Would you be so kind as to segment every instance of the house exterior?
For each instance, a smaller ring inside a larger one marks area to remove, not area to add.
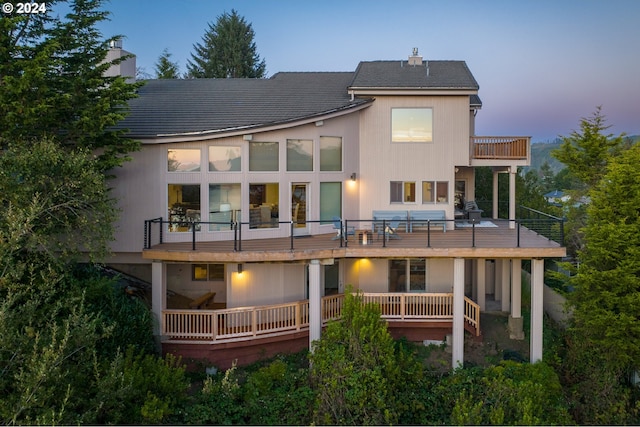
[[[262,355],[309,346],[321,336],[323,323],[340,315],[340,306],[347,284],[364,293],[365,299],[377,302],[396,333],[418,340],[451,335],[453,366],[463,363],[465,327],[473,335],[480,335],[479,314],[491,302],[510,314],[511,335],[521,338],[520,275],[522,260],[532,260],[531,360],[542,358],[542,296],[544,259],[565,256],[563,244],[537,233],[535,224],[516,219],[515,176],[518,167],[530,164],[529,137],[475,136],[475,118],[482,106],[478,93],[479,86],[464,61],[426,61],[415,52],[405,60],[361,62],[354,72],[281,72],[268,79],[149,80],[130,105],[131,113],[121,124],[143,146],[122,169],[115,171],[114,192],[122,208],[110,265],[152,283],[152,307],[158,321],[157,334],[165,350],[225,367],[235,358],[247,363]],[[474,167],[491,166],[494,171],[493,211],[471,216],[464,203],[475,200]],[[498,195],[497,174],[509,173],[510,194]],[[509,199],[509,218],[497,218],[498,199]]]

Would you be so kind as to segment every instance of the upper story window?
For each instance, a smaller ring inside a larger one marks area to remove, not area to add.
[[[342,171],[342,138],[338,137],[320,136],[320,171]]]
[[[227,172],[230,171],[241,171],[241,147],[237,146],[209,146],[209,172],[220,171]]]
[[[392,142],[417,142],[428,143],[433,142],[433,113],[432,108],[393,108],[391,112],[392,120]]]
[[[279,171],[279,142],[249,142],[249,171]]]
[[[287,171],[313,171],[313,140],[291,139],[287,139]]]
[[[390,186],[390,203],[415,203],[416,199],[415,182],[391,181]]]
[[[169,149],[167,160],[168,162],[167,167],[169,172],[196,172],[200,171],[201,165],[201,149]]]

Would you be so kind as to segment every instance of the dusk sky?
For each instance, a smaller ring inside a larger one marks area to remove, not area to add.
[[[428,0],[359,1],[341,0],[306,1],[302,0],[184,0],[110,0],[104,7],[112,13],[111,21],[100,26],[104,36],[124,34],[124,49],[137,55],[137,65],[153,76],[156,62],[163,49],[167,48],[184,73],[194,43],[201,42],[208,23],[214,23],[219,15],[234,9],[253,26],[258,54],[266,61],[268,77],[280,71],[353,71],[360,60],[405,60],[415,46],[427,60],[465,60],[478,82],[483,106],[476,119],[476,135],[532,136],[534,142],[549,141],[578,129],[580,118],[590,116],[600,104],[610,126],[609,133],[640,135],[640,0],[534,0],[530,1]]]

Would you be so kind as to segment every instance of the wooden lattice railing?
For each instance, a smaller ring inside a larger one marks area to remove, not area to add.
[[[162,334],[172,339],[201,341],[206,342],[226,342],[306,330],[309,326],[309,300],[282,304],[214,310],[163,310]],[[429,320],[453,320],[453,294],[446,293],[362,293],[363,301],[379,304],[383,318],[396,321]],[[341,318],[344,294],[323,297],[321,311],[323,324]],[[477,335],[480,331],[480,314],[479,305],[465,297],[465,321],[475,329]]]

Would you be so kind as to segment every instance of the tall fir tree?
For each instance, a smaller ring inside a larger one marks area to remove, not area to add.
[[[138,84],[127,84],[124,77],[105,77],[104,73],[111,65],[127,58],[111,62],[106,61],[109,43],[119,36],[104,40],[95,25],[107,18],[108,12],[100,9],[104,0],[76,0],[70,2],[68,14],[62,19],[52,11],[45,14],[17,15],[4,16],[0,21],[0,128],[0,146],[4,147],[9,141],[38,139],[49,136],[65,148],[81,147],[97,152],[98,165],[103,171],[122,164],[128,153],[138,148],[138,143],[124,137],[124,131],[112,128],[126,115],[128,100],[134,97]],[[49,2],[46,7],[54,7],[57,2]]]
[[[216,23],[210,23],[201,43],[193,44],[194,52],[187,64],[187,76],[194,78],[263,78],[266,73],[266,63],[259,58],[254,40],[255,34],[251,24],[247,23],[244,17],[239,16],[237,11],[232,9],[231,13],[224,13],[218,17]]]
[[[172,54],[165,48],[159,58],[155,65],[156,79],[175,79],[179,78],[179,67],[177,62],[171,61]]]

